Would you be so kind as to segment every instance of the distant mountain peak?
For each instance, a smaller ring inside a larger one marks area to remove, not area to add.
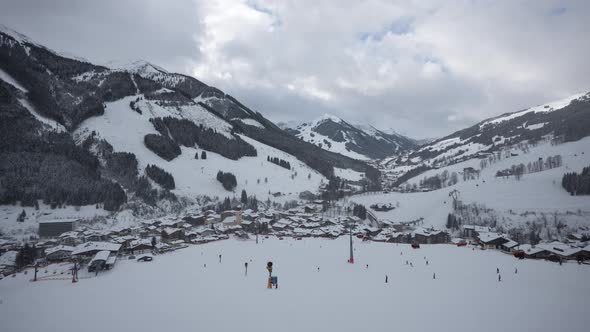
[[[324,121],[331,121],[336,123],[340,123],[344,121],[343,120],[337,116],[327,113],[326,113],[312,122],[317,124]]]
[[[394,155],[402,151],[415,147],[415,142],[401,135],[392,135],[385,133],[370,125],[366,124],[356,124],[350,123],[337,116],[330,114],[325,114],[312,121],[304,123],[289,131],[290,133],[303,140],[318,146],[329,151],[339,153],[352,158],[361,160],[372,159],[378,159]]]
[[[143,59],[140,59],[129,62],[110,61],[104,65],[114,70],[122,71],[126,71],[142,75],[161,74],[169,74],[169,72],[163,68]]]

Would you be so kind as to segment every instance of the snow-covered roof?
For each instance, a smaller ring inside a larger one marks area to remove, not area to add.
[[[443,230],[429,229],[420,227],[416,229],[411,233],[415,236],[416,235],[420,235],[428,237],[430,236],[437,235],[444,232]]]
[[[509,240],[509,241],[501,245],[507,248],[513,248],[519,245],[518,244],[518,243],[512,240]]]
[[[106,262],[108,259],[110,255],[110,251],[106,250],[102,250],[104,251],[99,251],[92,259],[89,264],[90,266],[93,262],[97,261],[99,261],[101,260]]]
[[[133,248],[138,246],[143,245],[151,246],[151,240],[149,239],[139,239],[141,240],[136,240],[131,242],[129,245],[129,247]]]
[[[72,253],[72,255],[77,255],[92,251],[111,251],[115,252],[119,250],[122,245],[108,242],[87,242],[82,244],[78,245]]]
[[[557,241],[553,241],[555,242],[545,243],[541,243],[536,246],[557,255],[564,256],[570,256],[578,253],[583,250],[580,248],[576,248],[564,243]]]
[[[544,251],[545,251],[545,249],[541,247],[535,246],[534,248],[532,245],[528,244],[523,244],[518,247],[518,249],[523,250],[526,254],[531,255]]]
[[[52,254],[56,252],[63,251],[73,252],[75,249],[74,247],[70,246],[63,245],[59,245],[54,247],[45,249],[45,254],[48,255]]]
[[[223,223],[229,224],[230,223],[235,223],[236,221],[236,216],[234,215],[233,215],[226,217],[223,221]]]
[[[116,255],[112,255],[107,258],[106,263],[108,265],[114,265],[117,259],[117,256]]]
[[[182,231],[181,229],[177,228],[166,227],[163,231],[165,233],[169,235],[174,234],[174,233]]]
[[[60,219],[44,220],[40,220],[39,223],[42,224],[60,223],[70,222],[74,222],[78,220],[79,219],[72,218],[70,219]]]
[[[501,234],[500,234],[492,232],[483,232],[485,233],[480,233],[478,237],[481,242],[486,243],[499,239],[503,239],[501,238],[507,239]]]

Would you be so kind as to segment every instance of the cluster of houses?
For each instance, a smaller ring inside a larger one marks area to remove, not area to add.
[[[527,244],[520,244],[505,234],[493,232],[489,227],[472,225],[462,225],[462,234],[464,238],[472,240],[483,248],[488,249],[497,249],[520,256],[521,258],[546,259],[553,261],[577,260],[579,263],[590,259],[590,241],[582,241],[588,238],[578,234],[570,234],[565,242],[554,241],[550,242],[542,242],[535,245]]]
[[[39,230],[40,239],[33,244],[41,263],[48,263],[74,260],[107,269],[114,267],[118,257],[155,252],[160,253],[186,247],[192,244],[200,244],[225,239],[234,236],[241,239],[247,239],[253,236],[271,234],[279,238],[290,237],[300,239],[304,237],[315,237],[334,238],[351,233],[355,236],[364,240],[383,242],[423,244],[434,244],[455,242],[464,244],[467,240],[486,249],[499,249],[510,253],[519,251],[527,258],[544,258],[556,260],[573,259],[590,259],[590,244],[574,239],[569,244],[556,242],[539,244],[535,246],[521,245],[504,234],[495,233],[488,227],[469,225],[463,225],[461,231],[462,239],[451,240],[450,234],[444,230],[418,226],[423,220],[396,223],[385,220],[376,220],[374,216],[365,221],[353,216],[327,217],[322,214],[322,202],[313,202],[309,204],[286,210],[269,210],[262,212],[256,212],[251,210],[227,211],[219,213],[209,209],[176,217],[171,216],[145,221],[134,227],[104,230],[91,229],[75,220],[57,220],[40,223]],[[14,272],[16,268],[16,256],[21,244],[12,240],[0,239],[0,275],[6,275]]]

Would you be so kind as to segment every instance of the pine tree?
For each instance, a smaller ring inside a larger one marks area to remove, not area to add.
[[[248,202],[248,197],[246,191],[243,189],[241,193],[241,200],[240,200],[244,207],[245,206],[246,206]]]
[[[20,222],[24,222],[26,217],[26,213],[24,209],[22,211],[17,218],[17,221]]]
[[[194,158],[198,160],[199,159],[199,155],[198,150],[195,154],[195,157]]]
[[[201,159],[205,160],[206,158],[207,160],[207,156],[206,151],[202,151],[201,155]]]

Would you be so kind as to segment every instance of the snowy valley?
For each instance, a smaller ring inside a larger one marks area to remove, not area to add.
[[[331,114],[294,126],[278,125],[225,92],[191,76],[174,73],[143,60],[128,64],[103,66],[61,55],[3,26],[0,35],[0,331],[105,331],[105,324],[123,330],[149,331],[202,329],[217,331],[254,330],[271,331],[446,330],[472,328],[483,330],[585,331],[590,322],[586,314],[590,289],[590,96],[588,92],[485,120],[441,138],[421,141],[370,126],[353,124]],[[35,312],[35,319],[20,319],[24,311]],[[460,318],[442,306],[461,311]]]

